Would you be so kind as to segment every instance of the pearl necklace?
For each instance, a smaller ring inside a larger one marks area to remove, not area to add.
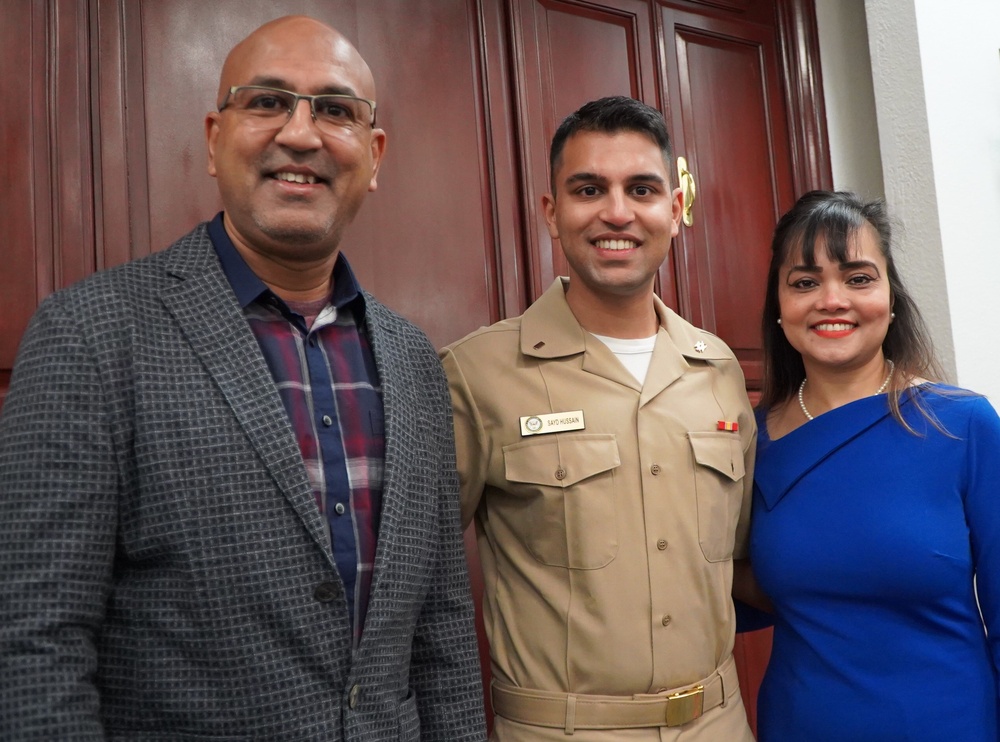
[[[798,399],[800,407],[806,418],[810,421],[814,419],[813,415],[809,412],[804,402],[803,393],[807,378],[803,378],[798,391]],[[881,394],[886,390],[894,372],[894,362],[886,358],[886,361],[889,366],[889,370],[884,380],[873,396]]]

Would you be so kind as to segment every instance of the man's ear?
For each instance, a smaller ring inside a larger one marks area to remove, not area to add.
[[[671,234],[673,238],[678,235],[683,215],[683,192],[681,188],[675,188],[672,192],[671,196],[672,200],[672,220],[673,224]]]
[[[212,177],[216,177],[215,156],[216,143],[219,131],[219,121],[220,113],[213,111],[207,114],[205,120],[206,141],[208,152],[207,171]]]
[[[554,194],[548,193],[542,196],[541,203],[547,227],[551,238],[555,240],[559,238],[558,230],[556,222],[556,198]]]
[[[381,162],[385,152],[386,142],[386,135],[383,129],[372,129],[371,138],[372,173],[368,190],[374,192],[377,188],[377,177],[380,167]]]

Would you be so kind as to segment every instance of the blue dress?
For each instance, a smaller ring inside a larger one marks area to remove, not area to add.
[[[989,402],[980,396],[947,394],[950,387],[924,385],[903,396],[903,415],[920,435],[909,433],[890,415],[885,395],[866,398],[828,412],[775,441],[769,440],[764,414],[758,413],[759,433],[751,532],[751,557],[757,580],[776,606],[773,651],[758,697],[759,742],[998,742],[998,668],[1000,664],[1000,419]],[[917,410],[912,397],[918,395],[953,437],[938,432]],[[977,609],[975,577],[983,619]]]

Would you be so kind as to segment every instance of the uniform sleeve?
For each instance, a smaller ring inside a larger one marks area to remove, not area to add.
[[[460,487],[461,517],[463,528],[469,525],[480,502],[485,484],[488,458],[483,428],[474,399],[455,353],[447,348],[441,351],[441,358],[448,381],[453,411],[457,465]]]
[[[991,404],[981,397],[973,401],[974,411],[970,421],[967,443],[968,487],[965,500],[966,518],[969,526],[972,552],[975,568],[977,593],[984,622],[987,630],[989,643],[995,669],[1000,673],[1000,419]]]
[[[103,739],[98,693],[93,681],[97,668],[96,638],[104,618],[104,605],[110,591],[117,519],[117,468],[98,366],[69,310],[55,296],[44,303],[34,317],[23,340],[0,421],[0,581],[0,740]]]
[[[445,423],[437,433],[443,456],[436,484],[439,528],[435,571],[430,589],[415,628],[412,651],[411,682],[415,690],[421,725],[421,739],[430,742],[482,742],[486,738],[484,703],[478,647],[474,626],[475,615],[457,503],[458,493],[454,451],[450,427]],[[434,391],[442,409],[448,409],[447,395],[436,362],[437,377]]]

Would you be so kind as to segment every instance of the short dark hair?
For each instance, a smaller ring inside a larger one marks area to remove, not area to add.
[[[635,132],[646,135],[660,148],[669,173],[669,164],[672,157],[670,139],[663,116],[658,110],[638,100],[625,96],[610,96],[588,102],[564,119],[553,136],[550,151],[550,186],[554,197],[556,193],[555,175],[567,140],[579,132],[595,132],[609,134],[624,132]]]
[[[790,344],[778,322],[780,311],[778,295],[781,268],[792,254],[799,252],[804,265],[814,268],[817,238],[824,238],[826,253],[830,260],[839,263],[849,261],[852,238],[866,223],[876,231],[881,252],[886,262],[894,318],[889,325],[882,346],[884,356],[894,362],[895,368],[889,399],[893,415],[903,423],[898,400],[913,378],[940,381],[942,374],[934,355],[925,324],[916,305],[901,279],[893,258],[891,222],[883,200],[866,202],[854,193],[815,190],[805,194],[778,222],[773,237],[762,320],[764,359],[764,379],[760,405],[766,409],[785,402],[794,395],[805,374],[801,356]]]

